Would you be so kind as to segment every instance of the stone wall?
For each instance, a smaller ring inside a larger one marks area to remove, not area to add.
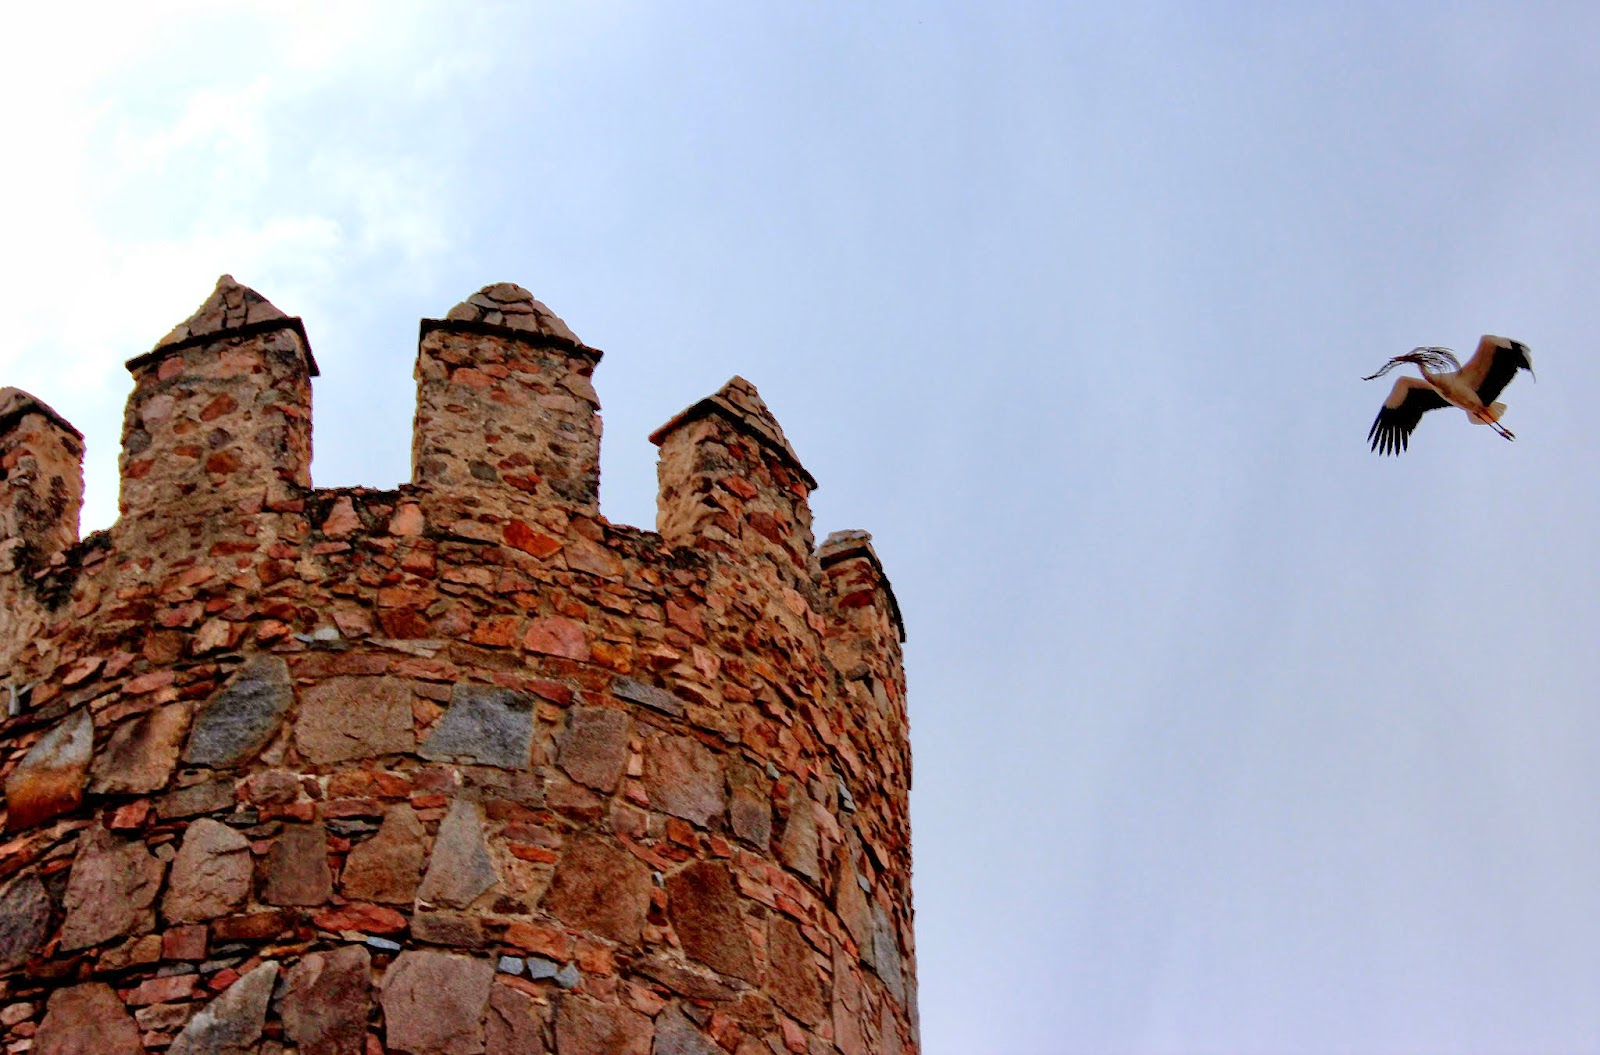
[[[0,1036],[7,1052],[556,1053],[560,1055],[863,1055],[917,1050],[908,806],[910,771],[899,611],[866,533],[845,531],[814,547],[807,496],[815,486],[752,385],[738,378],[660,429],[660,534],[608,523],[597,511],[599,403],[589,378],[601,357],[520,286],[491,285],[421,330],[412,482],[392,491],[310,488],[310,347],[300,323],[225,276],[203,308],[129,368],[136,380],[125,418],[120,521],[79,542],[82,437],[43,403],[14,389],[0,392],[0,756],[6,808],[0,858]]]

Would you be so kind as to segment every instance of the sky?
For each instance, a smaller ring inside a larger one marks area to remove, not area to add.
[[[114,520],[125,360],[150,348],[229,272],[305,322],[322,372],[315,385],[315,483],[391,487],[408,477],[416,326],[494,280],[524,284],[606,357],[596,376],[605,422],[601,508],[614,522],[654,525],[654,428],[737,373],[755,382],[816,479],[817,530],[869,529],[905,612],[914,764],[914,881],[922,1031],[927,1055],[1150,1053],[1600,1053],[1600,574],[1600,463],[1583,394],[1599,386],[1593,282],[1600,273],[1600,11],[1579,3],[569,3],[148,3],[37,5],[7,13],[1,69],[0,381],[38,394],[87,434],[86,532]],[[1403,458],[1375,457],[1365,434],[1391,382],[1359,379],[1417,344],[1471,351],[1482,332],[1524,340],[1539,372],[1505,392],[1513,444],[1447,410],[1426,417]]]

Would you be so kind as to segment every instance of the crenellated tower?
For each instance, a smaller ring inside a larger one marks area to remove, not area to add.
[[[817,487],[753,385],[739,377],[661,426],[657,531],[612,524],[598,512],[600,416],[592,375],[602,356],[519,285],[489,285],[420,330],[411,482],[392,490],[311,487],[311,380],[318,372],[302,323],[225,275],[207,302],[148,353],[131,360],[118,523],[79,541],[83,437],[40,400],[0,389],[0,772],[6,799],[0,861],[0,1040],[31,1053],[248,1052],[326,1055],[548,1052],[558,1055],[864,1055],[918,1050],[908,802],[911,775],[900,610],[867,533],[837,532],[815,545],[808,496]]]

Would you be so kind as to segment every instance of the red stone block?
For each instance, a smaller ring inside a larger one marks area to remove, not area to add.
[[[343,798],[326,801],[321,808],[322,815],[326,818],[381,817],[386,809],[383,802],[371,798]]]
[[[330,776],[327,791],[329,799],[344,798],[402,798],[409,794],[413,785],[406,775],[384,771],[358,770],[346,770]]]
[[[456,681],[459,676],[459,670],[454,664],[438,659],[431,659],[419,657],[407,657],[393,662],[393,672],[398,676],[438,681]],[[426,632],[409,636],[424,637]],[[396,634],[397,637],[407,636]]]
[[[589,659],[589,647],[587,641],[587,632],[583,624],[571,619],[560,617],[548,617],[531,620],[522,644],[528,651],[582,661]]]
[[[586,975],[608,977],[616,973],[615,957],[611,947],[580,938],[577,943],[576,961],[581,969]]]
[[[554,863],[560,858],[558,853],[541,847],[518,843],[507,843],[506,848],[516,858],[537,863]]]
[[[497,985],[509,987],[540,999],[545,999],[547,995],[547,986],[516,976],[502,973],[496,975],[495,981]]]
[[[141,828],[149,814],[152,805],[148,799],[139,799],[119,807],[107,822],[107,826],[113,830],[131,830]]]
[[[696,837],[694,827],[687,822],[675,817],[667,817],[666,822],[666,830],[667,836],[671,841],[692,849],[696,844]]]
[[[162,958],[170,960],[185,960],[189,961],[205,959],[208,932],[206,925],[190,925],[169,928],[162,936]]]
[[[382,610],[378,614],[379,622],[386,636],[399,639],[423,639],[432,636],[432,630],[426,618],[417,610],[406,608],[391,608]]]
[[[177,675],[171,670],[156,670],[130,679],[122,685],[122,690],[125,695],[137,695],[149,692],[173,684]]]
[[[353,903],[314,914],[312,921],[316,927],[330,931],[358,931],[376,934],[392,934],[406,931],[408,924],[407,918],[399,912],[389,908],[373,904]]]
[[[564,961],[571,956],[571,940],[564,931],[535,923],[517,920],[507,927],[504,937],[506,943],[522,951],[538,954],[557,961]]]
[[[562,543],[548,535],[538,532],[519,520],[511,520],[504,528],[503,538],[506,544],[542,559],[549,557],[562,548]]]
[[[515,645],[518,639],[518,632],[521,622],[520,617],[511,616],[482,620],[470,631],[469,640],[476,644],[498,647],[507,647]]]
[[[124,1002],[131,1006],[143,1006],[151,1004],[175,1002],[190,999],[199,976],[195,974],[183,974],[147,979],[131,990],[124,997]]]
[[[211,932],[214,940],[219,943],[242,941],[261,941],[293,930],[297,915],[291,911],[278,910],[251,913],[219,918],[211,922]]]
[[[808,1046],[805,1033],[798,1024],[785,1016],[779,1016],[778,1020],[783,1036],[785,1046],[792,1055],[806,1055]]]

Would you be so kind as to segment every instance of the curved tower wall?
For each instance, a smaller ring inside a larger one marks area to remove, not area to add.
[[[598,514],[599,405],[590,377],[601,357],[520,286],[490,285],[421,330],[412,482],[392,491],[310,487],[310,381],[317,369],[302,324],[225,276],[204,306],[149,353],[131,361],[118,523],[78,542],[82,437],[42,402],[16,390],[0,391],[0,666],[5,829],[0,852],[0,1038],[8,1051],[404,1053],[891,1053],[917,1050],[908,806],[910,767],[899,609],[866,533],[841,532],[814,546],[807,495],[816,487],[753,386],[739,378],[661,427],[659,533],[611,524]]]

